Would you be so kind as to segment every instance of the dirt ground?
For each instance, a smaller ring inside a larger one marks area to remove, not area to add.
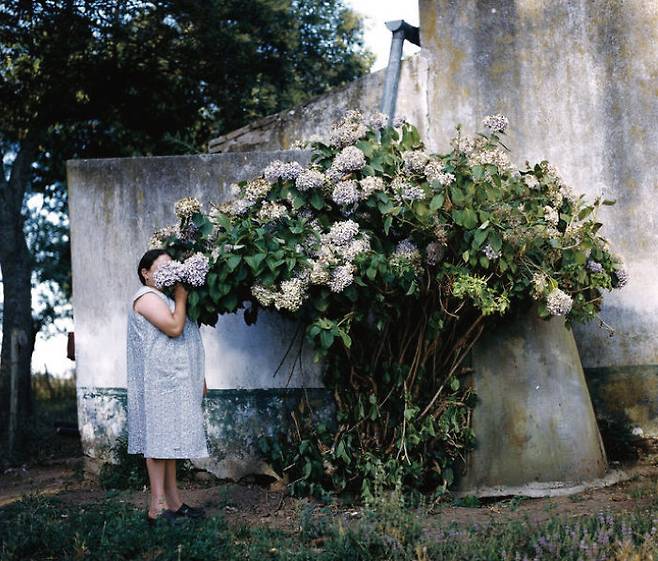
[[[556,516],[577,517],[608,511],[613,512],[628,511],[655,505],[658,494],[658,461],[654,458],[645,458],[634,465],[624,467],[630,479],[610,487],[590,490],[572,496],[545,498],[511,497],[480,502],[478,507],[457,506],[449,501],[438,503],[425,519],[430,526],[443,526],[453,523],[459,526],[484,526],[491,523],[525,519],[537,523]],[[186,481],[181,483],[183,498],[188,504],[204,506],[210,515],[221,513],[230,525],[261,525],[284,530],[298,531],[300,512],[308,509],[316,516],[329,509],[332,514],[347,521],[358,519],[362,514],[362,508],[340,503],[328,507],[314,500],[292,498],[269,485],[252,482],[237,483],[213,481]],[[141,508],[146,508],[148,496],[146,491],[105,491],[94,481],[82,477],[82,457],[55,460],[45,465],[19,467],[6,469],[0,476],[0,508],[29,493],[40,493],[55,497],[70,505],[81,505],[102,502],[110,495],[116,500],[125,501]]]

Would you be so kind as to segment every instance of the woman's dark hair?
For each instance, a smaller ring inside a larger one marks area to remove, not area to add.
[[[142,257],[138,265],[137,271],[140,280],[143,285],[147,285],[141,271],[143,269],[149,270],[157,258],[164,254],[169,255],[168,251],[161,249],[154,249],[146,252]]]

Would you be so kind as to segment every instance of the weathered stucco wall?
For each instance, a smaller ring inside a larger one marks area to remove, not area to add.
[[[327,140],[331,123],[339,119],[346,110],[358,108],[364,111],[379,111],[384,85],[385,70],[380,70],[353,82],[344,87],[314,98],[306,103],[288,111],[284,111],[258,120],[209,142],[210,153],[256,150],[274,150],[290,148],[295,141],[306,141],[316,139]],[[416,54],[402,61],[397,108],[397,115],[403,115],[411,122],[423,124],[426,120],[424,85],[425,61]]]
[[[131,297],[140,285],[135,270],[154,230],[175,222],[174,203],[183,196],[197,196],[204,204],[226,200],[230,183],[254,176],[273,159],[308,161],[308,152],[271,152],[263,153],[72,161],[68,163],[72,248],[73,290],[80,428],[85,452],[91,456],[102,456],[125,429],[126,345],[126,325]],[[222,477],[237,477],[254,469],[252,453],[258,434],[271,434],[285,426],[288,410],[301,395],[301,388],[315,388],[312,398],[318,406],[322,393],[320,365],[313,362],[307,345],[304,350],[301,370],[298,365],[288,385],[288,375],[301,341],[300,335],[277,376],[273,375],[295,332],[295,325],[271,313],[259,313],[257,325],[247,326],[239,313],[220,318],[216,328],[202,328],[206,359],[206,375],[210,391],[206,406],[207,430],[214,458],[211,470]]]
[[[602,232],[626,260],[631,278],[628,286],[607,296],[602,318],[616,330],[613,338],[597,324],[575,329],[581,356],[601,414],[621,414],[658,437],[658,296],[658,265],[654,256],[658,242],[658,181],[654,170],[658,157],[658,3],[644,0],[556,0],[550,3],[532,0],[472,2],[449,0],[420,0],[422,55],[428,62],[427,106],[431,108],[428,139],[432,150],[446,149],[456,121],[462,123],[466,131],[475,131],[484,115],[500,112],[510,117],[509,144],[518,163],[550,159],[570,186],[591,196],[602,194],[618,203],[601,211]]]

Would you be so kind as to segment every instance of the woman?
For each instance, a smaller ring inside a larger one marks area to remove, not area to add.
[[[204,375],[204,351],[198,326],[186,317],[187,290],[180,283],[175,286],[173,300],[155,287],[154,273],[172,258],[163,250],[150,250],[144,254],[138,265],[138,276],[143,286],[133,297],[128,319],[127,356],[128,390],[128,453],[144,455],[150,482],[151,495],[147,519],[152,526],[158,518],[174,524],[188,518],[204,517],[204,510],[190,507],[181,501],[176,481],[176,459],[209,457],[203,423],[202,400],[207,392]]]

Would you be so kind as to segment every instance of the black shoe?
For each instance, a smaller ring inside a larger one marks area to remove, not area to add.
[[[171,526],[179,525],[185,522],[184,516],[180,515],[173,511],[167,509],[162,511],[154,518],[150,517],[148,511],[146,512],[146,516],[148,524],[152,527],[159,523],[163,522]]]
[[[197,508],[191,507],[184,503],[183,503],[179,509],[174,513],[179,516],[184,517],[195,519],[204,518],[205,516],[205,511],[201,508]]]

